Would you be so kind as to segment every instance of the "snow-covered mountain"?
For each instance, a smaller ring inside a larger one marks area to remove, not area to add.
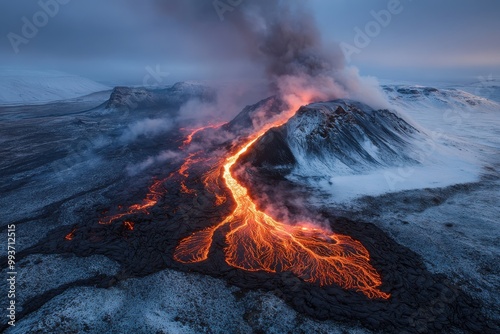
[[[315,103],[301,108],[286,126],[287,138],[290,148],[297,160],[300,173],[304,175],[318,176],[326,169],[332,171],[337,175],[344,175],[362,172],[383,166],[394,166],[418,162],[412,156],[411,142],[416,139],[424,140],[423,135],[417,130],[397,115],[387,110],[376,110],[362,103],[342,100],[323,103]]]
[[[362,103],[348,100],[334,100],[334,101],[314,103],[300,108],[294,116],[283,126],[273,129],[264,135],[262,139],[257,142],[255,149],[260,153],[254,156],[253,164],[262,168],[289,170],[294,169],[294,173],[304,176],[321,176],[326,174],[345,175],[360,173],[386,166],[395,166],[418,163],[413,144],[415,140],[426,141],[426,136],[399,116],[388,110],[376,110]]]
[[[83,77],[78,76],[56,71],[26,71],[0,70],[0,104],[5,105],[28,104],[44,103],[54,101],[70,99],[110,89],[106,86]]]
[[[408,115],[401,114],[393,110],[376,110],[365,104],[348,100],[336,100],[327,102],[315,103],[302,107],[285,125],[271,130],[259,140],[242,162],[249,162],[262,171],[278,174],[292,181],[307,185],[332,195],[333,200],[343,201],[365,195],[374,195],[403,190],[446,186],[457,183],[471,182],[477,179],[479,168],[459,143],[445,136],[441,137],[414,122]],[[418,101],[427,99],[424,87],[421,91],[410,92],[411,98],[399,100],[410,105],[415,97]],[[448,98],[447,103],[458,103],[465,96],[461,93]],[[472,102],[480,101],[482,105],[491,105],[490,101],[475,97],[469,97]],[[439,96],[450,96],[448,92],[431,92]],[[397,93],[406,96],[405,91]]]

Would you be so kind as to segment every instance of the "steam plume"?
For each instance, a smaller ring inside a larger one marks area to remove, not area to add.
[[[217,1],[175,0],[162,5],[166,13],[176,19],[190,19],[182,22],[190,34],[190,43],[204,43],[210,55],[225,59],[228,63],[246,60],[252,63],[256,72],[265,76],[270,94],[279,94],[282,99],[290,104],[297,92],[307,90],[311,100],[323,100],[339,98],[353,98],[376,107],[386,107],[386,101],[374,78],[361,78],[355,68],[346,68],[343,56],[338,47],[327,48],[323,44],[313,16],[303,1],[291,0],[261,0],[220,2],[227,5],[224,12],[224,22],[215,8]]]

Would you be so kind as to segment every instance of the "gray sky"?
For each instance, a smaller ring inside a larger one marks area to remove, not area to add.
[[[170,73],[169,81],[196,79],[239,79],[255,74],[247,59],[236,58],[228,45],[231,26],[227,21],[235,12],[224,12],[225,21],[220,21],[215,9],[205,13],[212,16],[212,26],[196,24],[196,18],[183,16],[182,11],[174,18],[165,14],[169,1],[97,0],[62,0],[57,13],[43,24],[44,15],[37,15],[41,9],[39,2],[34,0],[5,0],[0,3],[0,67],[15,68],[58,70],[81,75],[99,81],[112,84],[140,84],[147,73],[146,67],[160,65],[162,70]],[[382,79],[417,81],[441,81],[470,79],[491,74],[497,78],[500,72],[500,0],[401,0],[396,14],[392,14],[387,24],[375,26],[371,11],[387,10],[390,0],[308,0],[325,44],[332,49],[338,48],[339,43],[356,47],[357,51],[351,55],[349,64],[358,67],[363,75],[372,75]],[[23,16],[33,23],[34,14],[41,24],[35,37],[23,35]],[[365,33],[367,25],[373,29],[367,45],[355,44],[355,27]],[[15,52],[9,37],[10,32],[24,39],[17,46],[19,53]],[[193,33],[210,36],[207,40],[191,38]],[[160,9],[157,2],[168,4]],[[57,0],[40,0],[45,4]],[[198,0],[210,4],[213,0]]]

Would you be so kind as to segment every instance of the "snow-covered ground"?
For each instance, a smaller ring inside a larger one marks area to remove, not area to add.
[[[2,69],[0,72],[0,105],[36,104],[69,99],[80,97],[102,91],[106,91],[111,88],[83,77],[78,76],[56,71],[26,71]]]
[[[167,270],[140,279],[130,279],[108,289],[97,289],[90,287],[80,287],[71,289],[49,302],[7,332],[12,333],[57,333],[62,329],[64,333],[174,333],[184,334],[207,333],[232,333],[236,334],[259,333],[279,334],[284,333],[325,333],[334,334],[347,333],[357,334],[370,333],[365,330],[337,324],[333,321],[316,321],[300,315],[272,293],[256,292],[243,293],[239,288],[228,286],[222,280],[196,274],[188,274]]]
[[[477,80],[466,84],[457,85],[449,86],[451,87],[468,92],[469,93],[489,99],[500,103],[500,81],[496,79],[491,75],[477,77]]]
[[[385,163],[363,170],[353,170],[352,165],[347,167],[339,161],[338,156],[323,156],[319,163],[307,155],[288,178],[297,182],[305,181],[308,185],[330,195],[331,202],[344,203],[365,196],[374,196],[412,189],[439,188],[461,183],[477,182],[481,178],[482,170],[500,150],[500,106],[497,102],[456,89],[437,89],[430,87],[402,85],[391,85],[384,88],[395,112],[421,132],[422,136],[413,141],[411,148],[394,148],[402,154],[406,153],[415,157],[418,163],[408,163],[392,158],[393,165],[389,166]],[[360,143],[364,151],[376,160],[381,161],[380,142],[374,145],[372,140],[364,138],[365,143]],[[297,137],[294,132],[290,137]],[[345,151],[341,154],[352,154]]]

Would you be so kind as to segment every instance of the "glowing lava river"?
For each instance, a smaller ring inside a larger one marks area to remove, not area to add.
[[[370,298],[379,298],[388,299],[390,295],[377,289],[381,284],[381,277],[369,263],[370,257],[368,252],[361,243],[347,236],[335,234],[319,228],[312,228],[310,224],[290,225],[277,221],[265,213],[258,210],[247,189],[236,180],[231,173],[231,169],[236,163],[239,157],[270,128],[283,124],[279,122],[264,128],[233,155],[226,160],[223,166],[223,178],[236,204],[234,211],[219,224],[196,232],[180,241],[174,253],[175,260],[184,263],[202,262],[208,258],[214,234],[221,227],[229,223],[230,230],[226,235],[225,262],[231,266],[249,271],[265,271],[270,272],[289,271],[308,282],[324,285],[336,284],[344,288],[360,291]]]
[[[233,267],[248,271],[263,271],[272,273],[289,271],[307,282],[318,284],[322,286],[336,284],[342,288],[360,291],[369,298],[389,299],[390,295],[377,289],[382,284],[380,274],[371,266],[369,252],[360,242],[348,236],[333,233],[312,223],[290,224],[278,221],[259,209],[246,188],[232,175],[231,170],[241,156],[261,137],[271,128],[284,124],[302,104],[294,103],[295,107],[279,115],[279,120],[267,124],[249,139],[233,154],[215,165],[204,178],[205,187],[208,191],[218,183],[218,174],[212,173],[223,168],[222,177],[236,204],[234,211],[218,224],[195,232],[181,240],[175,249],[173,257],[178,262],[186,264],[200,262],[208,259],[215,232],[223,226],[229,226],[229,231],[225,236],[226,246],[224,250],[226,263]],[[189,175],[187,171],[194,163],[207,160],[197,157],[202,151],[189,154],[177,173],[171,173],[165,180],[156,180],[150,188],[148,194],[142,203],[131,205],[126,212],[99,220],[101,224],[108,224],[137,212],[149,213],[149,209],[155,205],[164,192],[163,183],[175,176],[183,178],[180,184],[180,193],[196,195],[196,191],[186,188],[185,179]],[[181,149],[189,145],[194,135],[207,128],[217,128],[221,125],[213,125],[193,130],[181,145]],[[215,205],[220,205],[227,198],[215,193],[217,200]],[[133,230],[133,223],[124,220],[123,225],[129,230]],[[67,235],[65,239],[70,240],[74,235]]]

